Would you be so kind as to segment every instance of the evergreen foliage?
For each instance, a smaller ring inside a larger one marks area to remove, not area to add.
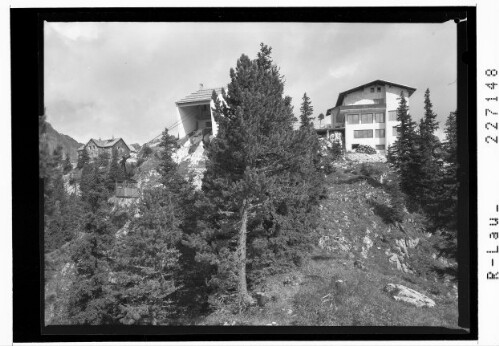
[[[115,229],[110,221],[109,212],[105,205],[100,205],[98,209],[87,212],[83,219],[83,225],[80,229],[80,233],[73,247],[71,259],[75,266],[76,278],[71,287],[68,310],[71,321],[76,324],[106,324],[115,323],[116,310],[118,307],[110,293],[112,281],[109,255],[114,239]]]
[[[120,234],[112,251],[113,263],[113,270],[112,295],[117,309],[115,318],[124,324],[169,324],[169,318],[175,313],[175,304],[171,296],[179,289],[180,281],[180,268],[179,261],[180,253],[177,248],[181,239],[182,233],[179,226],[183,216],[182,212],[175,203],[171,193],[164,188],[144,192],[139,208],[140,216],[132,221],[126,233]]]
[[[64,161],[63,169],[63,173],[64,175],[67,174],[72,171],[73,167],[70,160],[69,153],[66,153],[66,157]]]
[[[398,138],[388,150],[387,158],[388,162],[392,165],[399,174],[400,180],[400,190],[404,193],[411,199],[417,195],[419,186],[415,184],[418,180],[420,174],[419,157],[418,146],[417,148],[418,139],[416,131],[416,125],[409,113],[406,99],[402,91],[399,100],[399,106],[397,109],[397,121],[399,122],[398,131]]]
[[[203,179],[203,190],[206,197],[203,201],[202,209],[205,213],[205,227],[197,239],[198,260],[212,265],[214,275],[210,281],[211,287],[216,289],[218,300],[222,301],[237,292],[239,303],[253,303],[248,291],[248,278],[253,285],[261,275],[279,269],[279,265],[298,263],[302,255],[301,250],[309,244],[307,240],[310,236],[313,203],[317,200],[322,182],[317,170],[319,149],[317,137],[308,126],[300,131],[293,131],[294,118],[289,97],[283,97],[283,79],[270,56],[271,48],[262,44],[256,60],[251,60],[244,54],[238,59],[236,68],[230,70],[230,82],[227,93],[222,89],[223,102],[214,94],[214,115],[219,127],[218,134],[207,147],[207,170]],[[306,115],[312,108],[308,106]]]
[[[442,162],[440,152],[440,142],[434,133],[438,128],[438,122],[435,120],[437,115],[433,112],[429,89],[427,89],[424,96],[425,109],[425,113],[419,125],[418,150],[418,156],[414,159],[418,160],[419,172],[417,179],[414,183],[418,188],[414,197],[426,213],[428,215],[438,212],[437,207],[439,197],[443,191],[440,183],[442,171]]]
[[[306,93],[305,92],[302,99],[302,103],[300,109],[300,128],[313,126],[313,121],[312,123],[313,117],[312,118],[313,113],[313,107],[311,104],[310,98],[308,97]]]
[[[320,122],[320,126],[321,124],[321,123],[324,118],[324,114],[322,113],[320,113],[318,117],[318,118]]]
[[[79,169],[83,169],[84,166],[90,162],[90,157],[88,152],[86,148],[84,148],[78,158],[77,164],[77,168]]]
[[[126,177],[122,167],[119,162],[119,154],[115,147],[113,148],[111,156],[111,160],[109,165],[109,169],[107,173],[106,182],[106,188],[110,191],[114,191],[115,186],[116,182],[122,182]]]

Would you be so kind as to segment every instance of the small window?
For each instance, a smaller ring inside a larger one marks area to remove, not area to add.
[[[354,133],[354,138],[373,138],[373,131],[372,129],[370,130],[355,130]]]
[[[378,138],[384,138],[385,136],[385,129],[376,129],[375,132],[375,137]]]
[[[348,114],[347,116],[348,124],[359,124],[359,114]]]
[[[381,99],[373,99],[374,103],[377,104],[383,104],[385,103],[385,99],[383,98],[379,98]]]
[[[381,87],[378,86],[377,88],[377,92],[381,92]]]
[[[385,150],[385,145],[383,144],[381,145],[377,145],[375,146],[376,150]]]
[[[371,113],[367,114],[362,114],[361,118],[361,122],[362,124],[371,123],[373,122],[373,114]]]
[[[391,111],[388,112],[389,116],[389,121],[397,121],[397,115],[395,110]]]
[[[394,126],[392,129],[392,136],[394,136],[398,137],[399,135],[399,131],[397,126]]]
[[[375,89],[373,86],[371,89],[370,87],[370,92],[373,93],[374,93]]]
[[[384,115],[383,113],[376,113],[374,118],[376,123],[383,123],[385,122]]]

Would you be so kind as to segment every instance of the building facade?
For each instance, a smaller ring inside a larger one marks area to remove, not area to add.
[[[177,108],[177,121],[176,126],[178,138],[182,138],[192,132],[197,130],[206,129],[215,137],[217,133],[217,125],[214,119],[212,111],[214,104],[212,100],[212,94],[214,90],[217,95],[221,95],[221,88],[204,88],[201,83],[199,90],[183,98],[175,103]]]
[[[398,129],[398,123],[396,113],[399,103],[400,94],[403,93],[408,105],[410,97],[416,89],[411,87],[382,80],[376,80],[371,82],[340,93],[334,108],[328,109],[326,115],[331,117],[330,123],[316,132],[320,134],[327,133],[328,138],[332,135],[336,138],[340,138],[345,151],[353,151],[358,145],[368,145],[374,148],[380,153],[386,154],[388,147],[394,143],[397,137]]]
[[[129,156],[131,151],[127,144],[126,144],[122,138],[118,138],[114,139],[109,139],[105,140],[97,139],[90,139],[88,143],[78,149],[79,156],[83,150],[87,150],[88,154],[91,159],[96,159],[102,152],[107,152],[111,158],[113,149],[116,149],[120,157],[125,156]]]

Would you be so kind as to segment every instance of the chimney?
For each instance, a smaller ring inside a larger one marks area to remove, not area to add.
[[[199,85],[199,89],[202,90],[203,90],[204,86],[203,83],[200,83]]]

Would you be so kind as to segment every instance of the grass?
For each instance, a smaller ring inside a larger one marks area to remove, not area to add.
[[[437,239],[427,237],[422,233],[423,216],[412,213],[404,213],[403,231],[389,222],[386,216],[374,208],[373,201],[380,205],[390,205],[392,196],[381,183],[371,183],[366,175],[361,174],[359,164],[347,163],[345,167],[337,170],[329,176],[329,199],[322,201],[322,213],[317,231],[319,236],[327,236],[328,242],[324,248],[314,250],[303,264],[290,273],[271,276],[254,291],[262,291],[272,298],[264,307],[254,306],[238,313],[225,310],[216,311],[197,322],[204,325],[286,325],[309,326],[436,326],[457,328],[458,315],[457,298],[450,296],[453,282],[445,283],[444,278],[452,278],[452,271],[443,267],[431,257]],[[435,308],[419,308],[395,300],[383,290],[388,283],[401,284],[424,294],[436,302]],[[397,271],[394,265],[388,261],[387,251],[394,252],[395,240],[420,238],[417,248],[409,249],[409,257],[404,259],[405,263],[415,270],[414,274]],[[367,253],[367,259],[360,256],[366,235],[372,240],[372,246]],[[348,251],[332,246],[338,238],[349,244]],[[374,176],[384,169],[379,163],[372,171]],[[295,285],[284,284],[289,276],[294,277]],[[356,261],[361,261],[362,269],[355,265]],[[338,283],[342,279],[344,285]]]

